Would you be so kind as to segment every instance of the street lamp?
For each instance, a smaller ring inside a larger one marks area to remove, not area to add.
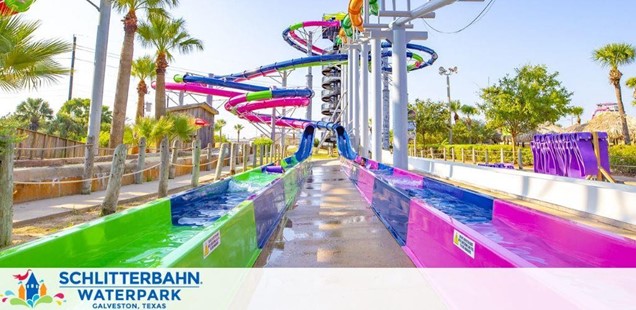
[[[459,71],[458,70],[457,66],[451,68],[445,69],[447,68],[441,67],[439,69],[439,74],[442,75],[446,75],[447,91],[447,95],[449,107],[449,144],[453,144],[452,124],[453,116],[451,110],[451,105],[450,84],[450,76],[451,74],[455,74]]]

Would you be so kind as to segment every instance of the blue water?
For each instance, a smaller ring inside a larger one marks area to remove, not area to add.
[[[445,193],[431,189],[425,188],[421,188],[417,189],[405,189],[410,198],[418,198],[424,201],[429,205],[439,210],[464,224],[483,223],[491,221],[492,217],[492,206],[485,206],[465,201]]]
[[[430,206],[439,210],[464,224],[481,223],[490,222],[492,219],[492,200],[479,201],[480,199],[467,199],[467,197],[463,197],[466,191],[456,189],[452,186],[439,182],[422,185],[422,180],[415,180],[398,176],[390,175],[391,171],[374,171],[378,177],[403,192],[410,198],[417,198],[424,201]],[[449,192],[456,192],[460,197],[456,196]]]
[[[215,194],[202,195],[194,198],[189,204],[183,207],[173,209],[173,219],[178,219],[176,224],[184,226],[208,226],[217,220],[263,186],[256,186],[252,183],[246,182],[237,182],[233,180],[229,182],[227,191],[221,193]]]

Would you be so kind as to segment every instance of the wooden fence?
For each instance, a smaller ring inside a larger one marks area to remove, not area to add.
[[[18,129],[18,133],[26,138],[16,146],[15,157],[17,160],[26,159],[42,159],[65,158],[83,157],[85,152],[85,143],[25,129]]]

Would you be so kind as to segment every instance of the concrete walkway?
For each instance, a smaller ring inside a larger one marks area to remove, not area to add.
[[[34,221],[70,213],[80,210],[86,210],[99,207],[104,199],[106,191],[98,191],[87,195],[74,195],[22,203],[14,205],[14,212],[13,221],[15,227],[25,226]],[[157,196],[158,184],[158,180],[154,181],[122,186],[119,197],[119,204],[131,203],[137,201],[149,199]],[[190,188],[191,176],[192,175],[188,174],[169,180],[168,185],[169,193],[175,193]],[[213,182],[215,171],[200,171],[200,183]],[[229,165],[223,168],[222,176],[229,176]],[[242,165],[237,166],[237,172],[242,171]]]
[[[340,163],[336,160],[314,162],[311,174],[304,184],[297,202],[286,214],[274,236],[270,239],[255,265],[257,267],[413,267],[413,264],[346,175],[341,171]]]

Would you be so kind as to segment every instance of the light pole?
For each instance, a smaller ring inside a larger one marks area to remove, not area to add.
[[[439,74],[441,75],[445,75],[446,77],[447,89],[447,93],[449,112],[449,144],[453,144],[453,140],[452,123],[453,117],[451,109],[451,102],[450,81],[450,75],[455,74],[458,72],[458,68],[456,66],[451,68],[445,69],[447,68],[441,67],[439,69]]]
[[[90,180],[93,174],[94,159],[97,148],[99,134],[100,130],[103,95],[109,30],[111,10],[112,8],[111,0],[100,0],[100,5],[98,9],[100,15],[96,39],[95,56],[95,66],[92,91],[89,122],[85,154],[85,164],[83,174],[82,194],[90,194],[92,182]],[[93,2],[87,1],[92,5],[97,8]]]

